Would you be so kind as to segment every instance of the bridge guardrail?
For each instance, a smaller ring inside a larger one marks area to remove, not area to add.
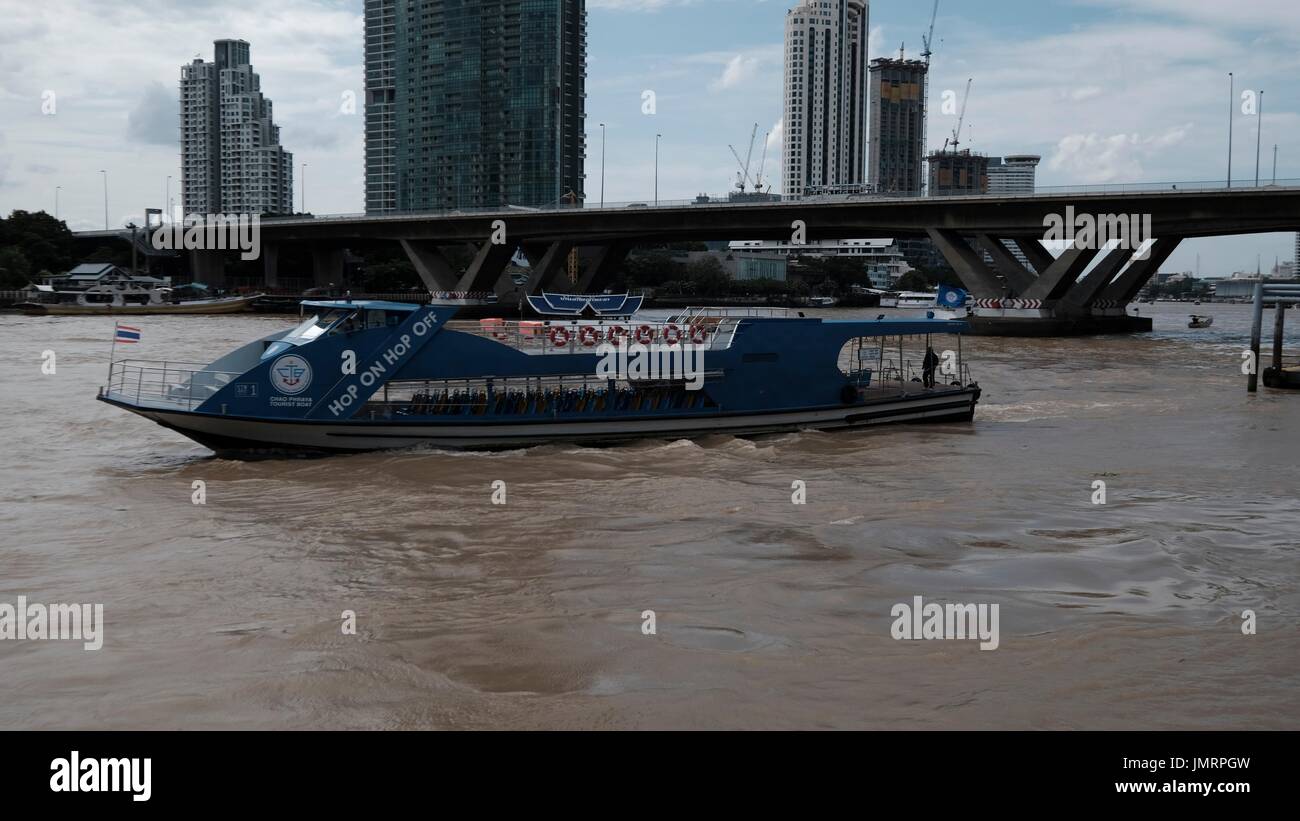
[[[509,217],[537,213],[582,212],[623,212],[630,209],[644,210],[770,207],[803,203],[869,202],[900,202],[991,199],[1010,200],[1067,195],[1098,196],[1121,194],[1198,193],[1229,191],[1262,191],[1300,188],[1300,179],[1288,178],[1258,185],[1251,181],[1233,181],[1231,185],[1222,180],[1109,183],[1036,187],[1033,193],[952,193],[934,197],[918,194],[876,193],[797,196],[778,195],[772,200],[732,201],[725,197],[709,196],[705,199],[611,202],[602,205],[589,202],[573,204],[553,204],[537,207],[494,206],[436,210],[308,215],[267,215],[260,218],[264,226],[308,225],[338,222],[374,221],[417,221],[434,217],[479,216]],[[120,236],[127,228],[74,232],[78,237]]]

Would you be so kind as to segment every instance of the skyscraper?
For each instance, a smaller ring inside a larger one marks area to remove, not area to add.
[[[365,0],[366,129],[366,211],[372,213],[518,205],[537,207],[584,199],[586,0],[400,0]]]
[[[783,173],[783,192],[787,195],[801,195],[808,189],[863,184],[866,143],[866,78],[869,6],[867,0],[804,0],[787,12],[785,23]]]
[[[924,96],[928,66],[924,60],[905,60],[901,56],[897,59],[879,58],[870,62],[870,130],[869,181],[876,192],[883,193],[919,195],[922,189],[924,150],[925,101]]]
[[[251,68],[249,43],[242,40],[215,40],[213,63],[197,59],[181,68],[180,92],[182,199],[184,214],[240,213],[244,214],[291,213],[293,209],[293,156],[280,145],[279,127],[273,122],[271,101],[260,92],[260,76]]]

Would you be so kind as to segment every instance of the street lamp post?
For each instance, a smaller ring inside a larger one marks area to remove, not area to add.
[[[655,134],[655,150],[654,173],[654,196],[655,204],[657,207],[659,201],[658,190],[658,177],[659,155],[659,144],[662,134]]]
[[[1235,110],[1235,82],[1233,78],[1233,73],[1229,71],[1230,85],[1229,130],[1228,151],[1227,183],[1227,187],[1231,189],[1231,184],[1233,128],[1233,117]]]
[[[167,174],[165,187],[164,208],[167,209],[166,218],[170,220],[172,216],[170,213],[170,181],[172,176]]]
[[[601,155],[601,206],[603,209],[605,202],[605,160],[606,138],[606,123],[599,123],[602,132]]]
[[[1259,186],[1260,153],[1262,130],[1262,104],[1264,90],[1259,91],[1257,114],[1257,141],[1256,170],[1255,187]]]
[[[107,171],[101,168],[100,172],[103,176],[104,213],[104,220],[105,230],[109,230],[108,203],[108,182]]]
[[[301,165],[300,179],[301,195],[301,205],[302,211],[305,215],[307,211],[305,204],[305,170],[308,164],[304,161]]]
[[[54,215],[57,221],[59,217],[59,193],[61,190],[61,186],[56,186],[55,193],[55,211]]]

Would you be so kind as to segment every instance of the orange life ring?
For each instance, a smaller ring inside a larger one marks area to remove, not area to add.
[[[587,347],[595,346],[600,337],[600,332],[593,326],[581,326],[578,331],[578,339],[582,346]]]
[[[630,331],[624,326],[615,325],[610,327],[607,336],[608,341],[614,344],[618,344],[621,339],[630,335]]]
[[[479,320],[480,328],[489,332],[491,336],[499,340],[506,340],[508,336],[505,320],[498,318],[484,318]]]
[[[568,329],[562,326],[556,326],[551,328],[549,334],[549,338],[552,344],[556,347],[565,347],[571,339],[571,335]]]
[[[703,344],[707,341],[708,329],[701,325],[693,325],[690,329],[690,334],[691,342],[698,345]]]
[[[682,331],[674,324],[668,324],[663,331],[663,337],[666,344],[670,346],[677,345],[680,341],[682,337]]]
[[[643,345],[648,345],[653,341],[655,334],[654,329],[648,325],[641,325],[636,329],[635,336],[636,342]]]

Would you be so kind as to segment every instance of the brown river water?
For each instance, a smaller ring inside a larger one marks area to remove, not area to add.
[[[103,603],[103,649],[86,651],[78,641],[0,640],[0,728],[1300,728],[1300,396],[1264,390],[1248,397],[1240,365],[1250,320],[1248,306],[1155,305],[1156,333],[1100,339],[965,339],[965,357],[985,391],[973,423],[885,427],[857,432],[646,442],[602,449],[555,445],[490,454],[416,450],[319,458],[224,460],[178,435],[93,399],[106,374],[113,319],[0,317],[0,380],[6,432],[0,486],[0,601]],[[291,317],[133,317],[145,340],[127,353],[136,358],[204,361],[294,321]],[[891,637],[891,607],[914,600],[999,604],[1000,646],[985,652],[973,641],[899,641]],[[1214,314],[1212,329],[1186,330],[1190,310]],[[506,481],[506,505],[491,504],[493,481]],[[807,504],[791,504],[793,481],[806,482]],[[1092,504],[1094,480],[1107,482],[1107,504]],[[206,482],[206,505],[192,504],[193,481]],[[1257,634],[1243,635],[1242,611],[1255,612]],[[356,612],[356,635],[343,634],[342,611]],[[43,351],[56,352],[56,374],[41,373]],[[656,634],[642,633],[644,610],[654,610]]]

